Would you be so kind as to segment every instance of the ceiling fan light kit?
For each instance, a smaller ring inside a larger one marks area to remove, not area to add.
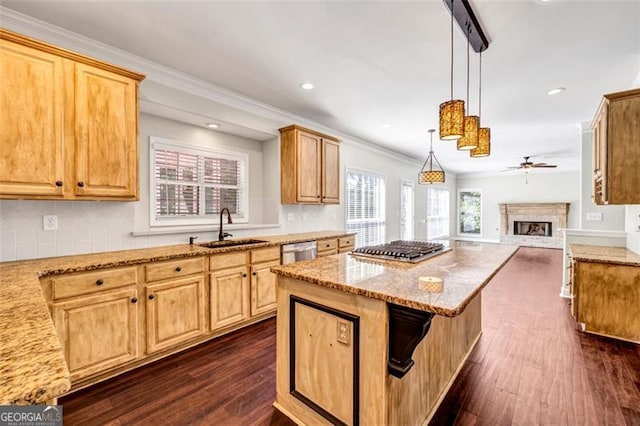
[[[426,184],[445,183],[445,172],[444,170],[435,156],[432,146],[434,129],[427,130],[430,134],[430,148],[429,153],[418,175],[419,184]]]

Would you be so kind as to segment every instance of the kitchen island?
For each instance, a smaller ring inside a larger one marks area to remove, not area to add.
[[[481,335],[481,290],[517,250],[517,246],[477,243],[453,242],[451,250],[417,264],[377,260],[344,254],[272,268],[278,276],[277,307],[277,387],[276,407],[299,424],[423,424],[428,422]]]

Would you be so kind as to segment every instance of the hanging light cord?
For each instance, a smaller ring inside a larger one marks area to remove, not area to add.
[[[470,85],[469,81],[469,72],[470,68],[469,61],[470,63],[469,56],[470,37],[471,31],[470,24],[467,24],[467,42],[468,40],[467,47],[467,87],[466,85],[467,92],[466,105],[469,106],[469,89]],[[467,111],[467,115],[470,115],[470,111]]]
[[[450,88],[451,100],[453,100],[453,79],[454,59],[453,36],[453,21],[454,5],[453,0],[451,0],[451,23],[450,28],[451,32],[450,36],[451,56],[450,82]]]
[[[482,50],[480,50],[479,57],[479,109],[478,116],[481,117],[481,100],[482,72]]]

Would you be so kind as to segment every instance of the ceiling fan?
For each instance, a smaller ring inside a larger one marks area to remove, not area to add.
[[[545,163],[534,163],[530,161],[529,160],[530,156],[526,156],[522,158],[524,158],[524,162],[520,163],[519,166],[509,166],[505,171],[517,169],[524,169],[526,173],[527,171],[533,168],[555,168],[558,166],[556,165],[549,164]]]

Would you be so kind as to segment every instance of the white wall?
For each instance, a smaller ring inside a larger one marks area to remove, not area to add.
[[[527,184],[524,173],[520,173],[500,176],[465,176],[459,175],[457,179],[457,189],[482,189],[482,234],[481,239],[498,241],[500,233],[500,219],[498,204],[503,203],[567,202],[571,203],[568,218],[568,228],[577,227],[579,220],[579,172],[565,172],[561,173],[529,174]]]
[[[623,231],[625,228],[625,210],[624,206],[618,205],[611,205],[599,206],[594,203],[592,197],[593,178],[592,141],[593,133],[590,128],[590,123],[582,123],[581,164],[580,178],[581,186],[580,190],[581,212],[580,211],[581,225],[576,226],[586,230],[602,230]],[[587,220],[587,213],[598,213],[602,215],[602,221],[591,221]]]
[[[227,227],[234,236],[248,236],[326,230],[341,230],[345,229],[344,178],[346,167],[353,167],[386,175],[387,240],[400,238],[399,211],[401,179],[416,181],[421,163],[371,147],[348,141],[341,143],[341,204],[321,206],[280,205],[279,137],[263,143],[147,114],[140,114],[140,202],[121,202],[0,200],[0,261],[5,261],[167,245],[187,242],[189,236],[194,235],[205,241],[217,238],[217,222],[198,231],[184,230],[178,233],[159,235],[149,229],[149,136],[156,136],[203,146],[240,150],[249,154],[250,180],[250,216],[252,222],[272,224],[268,227],[255,229],[234,229]],[[415,184],[415,238],[426,238],[426,188]],[[46,231],[42,229],[42,216],[52,214],[58,217],[58,231]],[[455,203],[455,175],[447,175],[446,186],[452,190],[451,199]]]
[[[626,221],[627,243],[627,248],[632,251],[636,253],[640,254],[640,205],[625,205],[626,218],[625,223]]]

